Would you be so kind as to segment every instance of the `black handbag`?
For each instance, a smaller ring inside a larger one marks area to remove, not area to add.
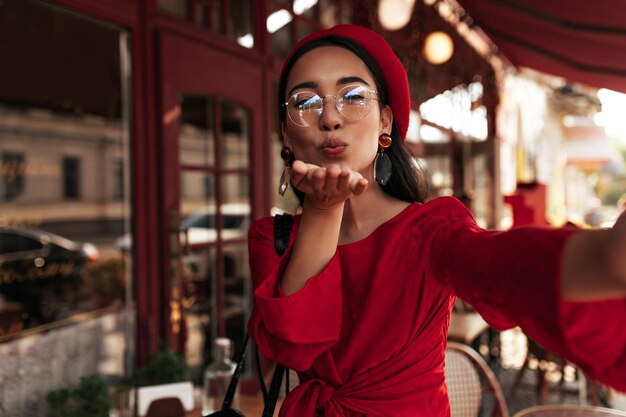
[[[285,376],[286,388],[286,392],[289,392],[288,370],[284,366],[277,364],[270,385],[269,390],[266,388],[259,359],[258,348],[255,347],[257,372],[264,400],[264,409],[261,417],[272,417],[275,409],[283,376]],[[241,411],[232,408],[232,404],[241,371],[242,371],[245,359],[249,336],[246,334],[241,352],[238,359],[237,364],[224,399],[221,410],[212,413],[207,417],[246,417]],[[279,214],[274,216],[274,238],[276,251],[280,256],[286,251],[293,222],[293,218],[287,214]]]

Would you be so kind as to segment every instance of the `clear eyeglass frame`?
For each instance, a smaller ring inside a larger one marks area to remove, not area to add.
[[[370,89],[366,86],[358,84],[351,84],[343,87],[334,95],[321,96],[315,92],[306,90],[296,92],[282,105],[285,109],[289,119],[296,125],[302,127],[307,127],[317,123],[323,112],[324,108],[324,99],[332,97],[335,101],[335,107],[340,115],[348,120],[359,120],[365,118],[369,113],[371,106],[373,100],[379,100],[377,91]]]

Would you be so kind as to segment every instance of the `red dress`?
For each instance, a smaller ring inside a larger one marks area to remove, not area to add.
[[[579,364],[591,376],[626,391],[626,299],[586,303],[571,303],[560,300],[558,276],[564,242],[575,230],[558,229],[520,228],[505,232],[487,231],[477,226],[470,212],[454,198],[442,197],[425,204],[414,203],[379,227],[363,240],[340,246],[325,270],[309,279],[302,290],[287,297],[281,292],[278,282],[290,254],[290,248],[280,259],[275,252],[272,217],[261,219],[252,225],[249,235],[249,253],[254,288],[255,309],[247,328],[264,355],[299,372],[302,383],[286,397],[280,412],[280,417],[347,416],[433,417],[450,415],[444,376],[444,356],[450,313],[456,295],[471,303],[493,327],[503,330],[517,325],[547,348]],[[291,236],[292,244],[300,221],[296,216]]]

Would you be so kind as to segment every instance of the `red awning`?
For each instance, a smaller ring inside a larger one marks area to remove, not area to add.
[[[603,87],[626,93],[626,0],[457,0],[472,19],[492,40],[509,60],[516,66],[525,66],[595,87]]]

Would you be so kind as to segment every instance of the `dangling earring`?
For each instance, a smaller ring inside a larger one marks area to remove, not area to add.
[[[290,175],[291,165],[293,154],[290,148],[285,145],[281,150],[281,157],[284,162],[284,166],[282,174],[280,180],[278,191],[281,196],[284,196],[289,186],[290,180]]]
[[[376,157],[374,163],[374,177],[377,183],[381,185],[386,185],[388,182],[392,174],[392,165],[390,160],[388,156],[384,152],[385,149],[391,147],[392,139],[390,135],[386,133],[382,133],[378,139],[379,147],[379,152]]]

